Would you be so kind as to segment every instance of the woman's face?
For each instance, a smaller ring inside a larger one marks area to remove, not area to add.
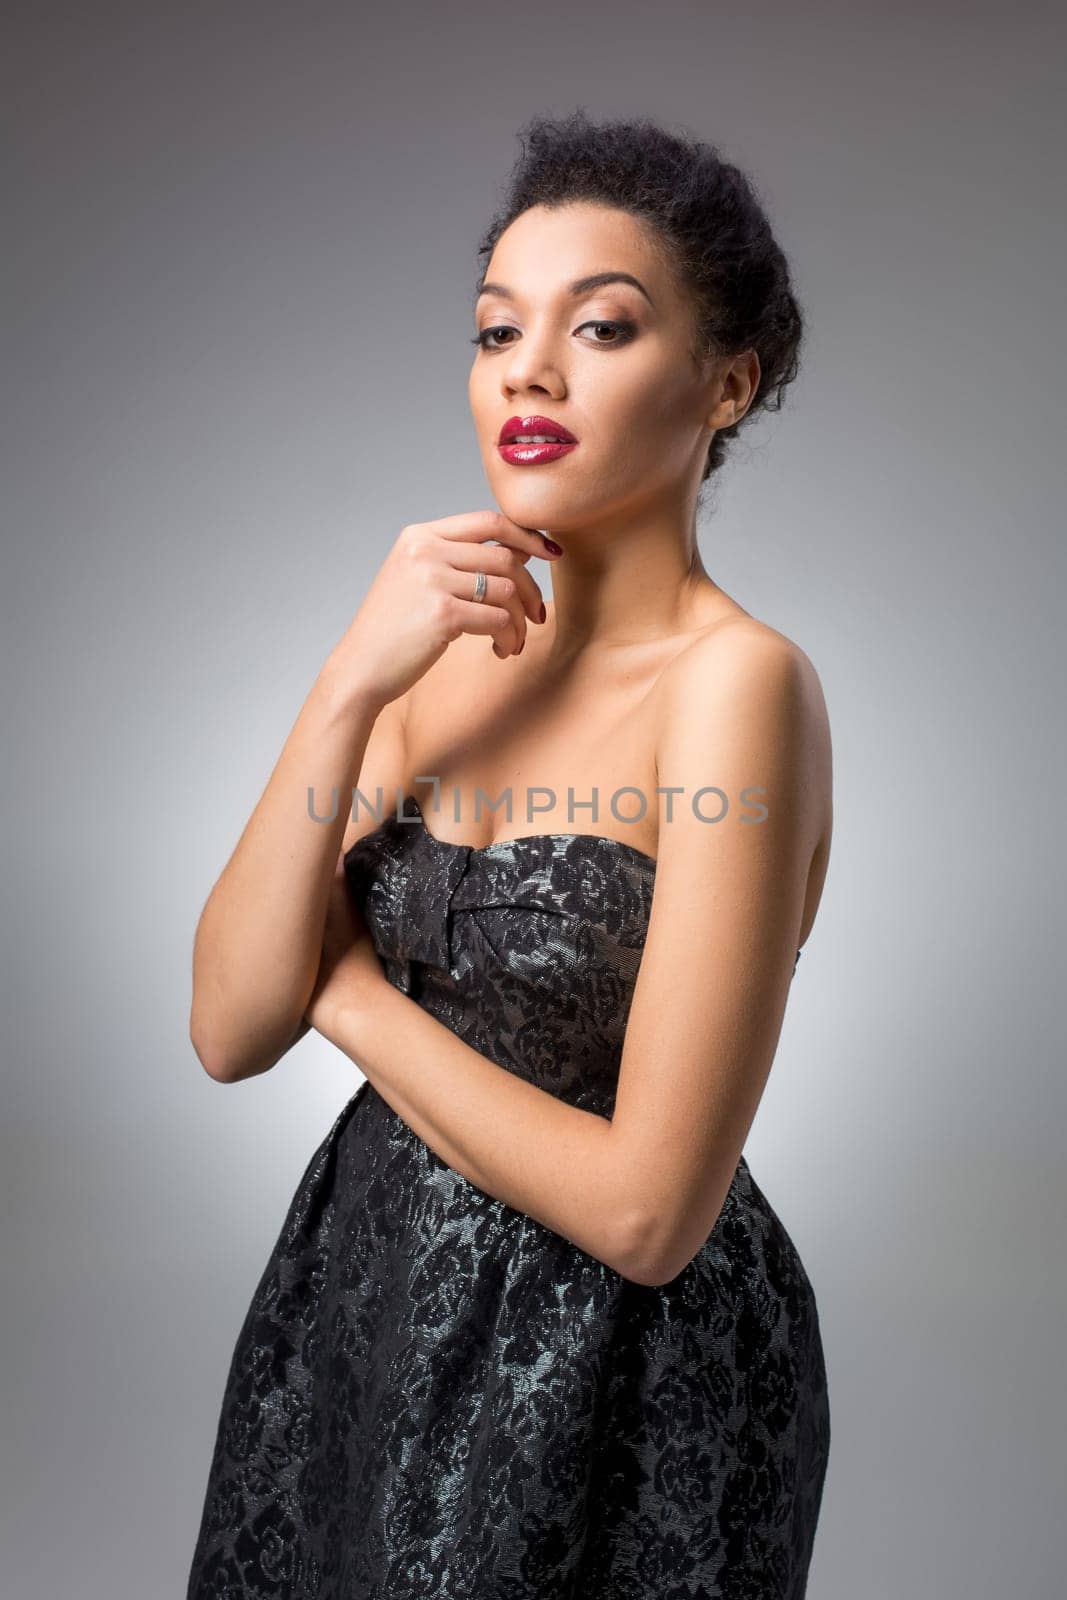
[[[482,338],[469,375],[469,398],[486,475],[501,511],[522,525],[559,533],[655,506],[687,505],[697,493],[713,428],[731,420],[729,403],[721,405],[723,362],[698,366],[691,354],[694,326],[692,302],[675,288],[666,265],[639,221],[623,210],[578,201],[553,210],[540,205],[524,212],[500,235],[482,281],[498,287],[478,296],[474,331]],[[506,421],[537,415],[562,425],[578,440],[576,449],[526,465],[504,457],[497,442]],[[606,273],[630,273],[644,288],[618,281],[573,290],[577,280]]]

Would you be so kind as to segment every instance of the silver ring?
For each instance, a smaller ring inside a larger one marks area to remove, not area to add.
[[[476,575],[476,582],[474,592],[472,598],[474,602],[482,602],[485,597],[487,589],[487,578],[484,572],[478,571]]]

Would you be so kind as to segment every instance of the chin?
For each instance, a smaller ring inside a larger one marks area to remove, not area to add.
[[[509,518],[523,526],[551,531],[553,527],[561,529],[566,520],[573,520],[577,508],[573,494],[568,494],[562,485],[542,485],[516,486],[513,481],[505,485],[491,485],[499,508]]]

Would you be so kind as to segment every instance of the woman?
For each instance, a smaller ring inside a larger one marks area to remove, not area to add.
[[[484,239],[469,397],[488,482],[499,507],[405,527],[315,684],[197,931],[191,1035],[207,1072],[228,1083],[268,1070],[310,1026],[347,1053],[367,1077],[309,1163],[239,1335],[225,1391],[188,1594],[380,1600],[614,1600],[804,1595],[830,1444],[826,1377],[813,1289],[796,1250],[741,1155],[775,1053],[797,956],[812,927],[826,870],[831,828],[831,746],[819,680],[803,651],[730,598],[702,568],[694,534],[699,494],[744,418],[775,402],[796,371],[801,322],[785,263],[748,181],[712,149],[643,122],[594,125],[582,114],[532,124],[503,209]],[[526,566],[534,554],[554,563],[551,607]],[[309,825],[308,798],[334,789],[332,816]]]

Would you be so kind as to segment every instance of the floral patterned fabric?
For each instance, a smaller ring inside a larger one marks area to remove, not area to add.
[[[314,1600],[799,1600],[804,1595],[830,1445],[828,1394],[815,1295],[795,1246],[741,1158],[717,1223],[691,1263],[665,1286],[640,1286],[451,1170],[365,1081],[342,1110],[306,1168],[237,1339],[224,1392],[187,1600],[280,1596]],[[390,981],[482,1053],[572,1104],[611,1115],[629,1005],[645,939],[656,874],[655,859],[622,841],[583,834],[541,834],[475,848],[436,839],[412,798],[350,849],[344,867]]]

